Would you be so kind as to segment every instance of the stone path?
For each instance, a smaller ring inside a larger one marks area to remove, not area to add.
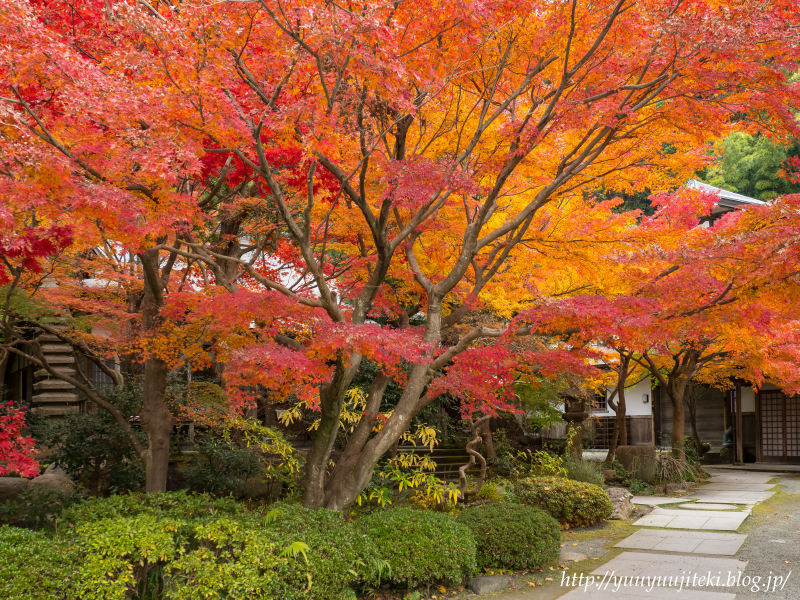
[[[746,535],[722,533],[707,532],[642,529],[620,542],[614,547],[631,549],[680,552],[689,552],[697,554],[708,554],[734,556],[745,540]]]
[[[679,498],[634,496],[633,503],[654,506],[682,503],[678,508],[657,508],[633,524],[642,528],[615,546],[626,550],[591,573],[592,581],[586,580],[559,598],[566,600],[631,600],[645,597],[652,600],[735,600],[737,589],[731,585],[731,579],[742,578],[749,561],[735,557],[746,540],[746,535],[734,533],[718,533],[722,531],[736,532],[751,513],[751,507],[775,494],[769,491],[774,485],[766,483],[774,476],[763,472],[737,472],[709,469],[712,476],[708,483],[689,495]],[[702,578],[712,577],[712,582],[698,583],[698,575]]]
[[[690,512],[684,509],[659,509],[654,510],[647,516],[635,522],[633,526],[663,527],[675,529],[730,531],[736,531],[741,525],[750,513],[748,510],[737,512],[711,511],[704,511],[694,510]]]

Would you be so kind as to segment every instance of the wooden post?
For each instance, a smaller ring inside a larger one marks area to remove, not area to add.
[[[741,381],[737,379],[735,386],[735,429],[736,433],[735,438],[736,462],[743,463],[743,441],[742,418],[742,404]]]

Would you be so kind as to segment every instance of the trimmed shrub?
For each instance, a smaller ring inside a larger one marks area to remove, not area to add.
[[[99,520],[119,517],[128,518],[143,514],[154,515],[163,518],[175,518],[185,520],[207,520],[222,516],[239,517],[247,514],[244,505],[231,498],[217,498],[203,494],[190,494],[183,491],[157,494],[147,494],[135,493],[104,498],[91,498],[83,502],[71,506],[63,512],[62,519],[73,525],[78,525]]]
[[[44,533],[8,526],[0,526],[0,598],[20,600],[48,600],[77,597],[70,591],[76,575],[76,570],[83,558],[82,552],[70,544],[48,538]]]
[[[276,557],[276,548],[264,539],[255,520],[222,517],[203,522],[194,522],[145,514],[128,518],[117,517],[90,522],[77,528],[70,536],[85,552],[84,562],[80,565],[75,583],[76,597],[85,600],[126,600],[130,598],[162,598],[166,600],[210,600],[220,598],[238,600],[283,598],[287,589],[277,576],[277,567],[295,559]]]
[[[540,567],[559,556],[561,536],[559,524],[554,518],[539,508],[510,503],[492,503],[465,508],[458,518],[458,522],[468,526],[473,533],[477,544],[477,564],[479,568],[502,566],[517,569],[530,569]]]
[[[475,500],[481,500],[490,501],[501,500],[505,497],[503,493],[496,484],[489,482],[485,482],[478,493],[475,497]]]
[[[372,539],[366,537],[356,524],[346,522],[341,513],[324,509],[314,510],[297,505],[276,504],[272,519],[265,527],[263,535],[278,547],[284,548],[296,542],[304,542],[308,547],[305,554],[309,567],[300,561],[285,563],[279,569],[281,579],[285,580],[292,588],[302,592],[286,598],[309,598],[331,600],[343,597],[348,588],[378,582],[382,570],[378,550]]]
[[[580,458],[569,457],[564,462],[567,474],[567,478],[571,480],[588,483],[596,485],[601,485],[605,482],[600,470],[599,465],[595,462]]]
[[[410,588],[423,583],[428,584],[437,581],[459,582],[473,573],[476,567],[476,542],[470,529],[447,514],[406,508],[395,508],[371,514],[359,521],[364,533],[372,539],[377,546],[381,558],[388,563],[389,569],[385,579]]]
[[[557,478],[528,478],[515,483],[514,494],[519,503],[537,506],[566,526],[583,526],[607,519],[613,511],[613,505],[608,495],[603,489],[596,485]]]

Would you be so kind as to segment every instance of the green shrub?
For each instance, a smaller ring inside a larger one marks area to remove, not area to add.
[[[538,506],[563,524],[570,526],[580,526],[589,525],[607,518],[612,514],[613,506],[608,494],[601,488],[596,485],[557,478],[546,478],[532,479],[528,478],[517,482],[514,487],[514,495],[520,503]]]
[[[555,519],[540,509],[511,503],[492,503],[465,508],[458,518],[458,522],[468,526],[473,533],[477,544],[477,566],[481,568],[499,566],[517,569],[527,569],[538,568],[559,556],[561,536],[559,524]]]
[[[79,504],[73,505],[63,512],[61,519],[74,526],[85,523],[118,517],[124,518],[144,514],[149,514],[165,518],[175,518],[187,520],[206,520],[221,516],[240,517],[246,515],[245,506],[231,498],[216,498],[209,495],[191,494],[182,491],[157,494],[147,494],[135,493],[104,498],[91,498]]]
[[[295,560],[276,557],[276,548],[263,538],[256,521],[224,517],[203,522],[194,522],[173,518],[165,518],[151,514],[141,514],[130,518],[116,517],[87,523],[75,529],[69,537],[85,551],[85,558],[78,570],[75,585],[77,597],[87,600],[117,600],[155,598],[167,600],[211,599],[246,600],[253,598],[273,599],[285,597],[286,591],[277,576],[277,567]]]
[[[279,547],[285,547],[299,540],[308,546],[306,553],[308,569],[297,563],[286,563],[280,567],[280,574],[295,590],[305,590],[309,587],[308,574],[310,574],[310,590],[297,595],[296,598],[334,599],[342,596],[347,588],[378,582],[382,568],[377,547],[371,538],[366,537],[356,524],[345,522],[342,513],[323,509],[317,510],[306,509],[299,505],[277,504],[273,519],[265,528],[264,536]]]
[[[241,496],[247,479],[255,476],[261,471],[258,457],[251,450],[241,447],[229,440],[217,439],[202,439],[198,444],[198,454],[192,464],[185,472],[186,480],[192,490],[226,495],[232,493],[236,498]]]
[[[404,508],[395,508],[371,514],[359,521],[364,533],[372,539],[377,546],[381,558],[388,562],[389,568],[387,579],[395,583],[413,587],[418,584],[439,581],[459,582],[473,573],[476,567],[476,543],[470,529],[447,514]]]
[[[604,479],[600,471],[599,466],[596,462],[591,461],[581,458],[570,457],[565,460],[564,465],[566,469],[567,478],[571,480],[588,483],[596,485],[603,485]]]
[[[51,600],[65,598],[77,598],[71,591],[76,574],[76,570],[83,558],[82,552],[74,546],[63,541],[54,541],[42,533],[8,526],[0,526],[0,598],[19,600]]]
[[[488,482],[484,483],[477,495],[475,496],[475,500],[492,501],[504,499],[504,495],[495,483]]]
[[[94,495],[103,495],[136,489],[144,483],[145,475],[138,456],[128,437],[111,413],[103,409],[83,414],[70,414],[61,419],[36,422],[34,435],[38,443],[54,450],[53,462],[68,473],[79,483],[83,485]],[[104,398],[121,410],[123,414],[138,414],[141,410],[141,384],[135,381],[120,389],[109,388],[101,392]],[[140,441],[145,442],[144,434],[139,433]]]

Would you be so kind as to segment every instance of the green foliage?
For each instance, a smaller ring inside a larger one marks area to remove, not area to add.
[[[198,453],[191,466],[184,472],[186,480],[192,490],[223,495],[231,494],[236,497],[241,497],[247,479],[256,475],[259,470],[259,461],[257,456],[252,452],[230,441],[222,440],[215,436],[210,439],[206,438],[198,441],[197,448]]]
[[[645,482],[636,479],[632,479],[629,484],[629,488],[634,494],[643,495],[650,495],[653,493],[653,489],[651,485]]]
[[[244,518],[247,514],[243,505],[231,498],[215,498],[209,495],[190,494],[183,491],[157,494],[133,494],[112,496],[108,498],[90,498],[83,502],[71,506],[62,513],[62,520],[73,527],[105,519],[131,517],[143,514],[150,514],[166,519],[180,518],[191,521],[225,516],[233,518]]]
[[[477,544],[477,564],[478,568],[497,567],[506,567],[516,569],[531,569],[540,567],[559,556],[561,536],[558,522],[545,512],[537,508],[510,503],[492,503],[464,508],[458,518],[458,522],[468,526],[473,533]]]
[[[475,497],[475,500],[482,501],[494,501],[501,500],[505,497],[503,493],[494,482],[485,482],[478,493]]]
[[[65,540],[52,540],[43,533],[8,526],[0,525],[0,598],[19,600],[52,600],[64,598],[70,591],[74,582],[77,567],[83,559],[83,551]],[[69,596],[71,600],[76,596]]]
[[[286,598],[311,598],[323,600],[333,600],[339,597],[346,588],[378,582],[381,569],[380,556],[372,539],[365,537],[356,524],[345,522],[342,513],[323,509],[317,510],[306,509],[299,505],[277,504],[275,518],[267,519],[263,533],[264,537],[280,548],[289,547],[299,540],[307,545],[304,556],[309,566],[297,562],[281,564],[279,569],[280,577],[299,593]]]
[[[197,598],[208,600],[219,598],[239,599],[279,597],[281,585],[276,575],[276,566],[292,560],[276,558],[274,547],[265,540],[253,520],[234,520],[227,517],[191,522],[184,519],[167,519],[151,514],[141,514],[130,518],[115,517],[85,524],[77,528],[73,535],[86,551],[86,558],[79,568],[76,587],[79,597],[91,600],[123,600],[128,597],[185,600]]]
[[[513,493],[520,503],[538,506],[563,524],[569,526],[585,526],[609,518],[614,507],[607,493],[597,485],[558,478],[526,478],[515,483]]]
[[[15,500],[8,500],[0,506],[0,523],[23,525],[34,530],[56,528],[61,520],[63,511],[72,505],[81,501],[83,497],[80,493],[64,494],[57,490],[44,488],[33,490],[27,489],[20,493]]]
[[[564,466],[566,470],[566,477],[571,480],[599,485],[604,484],[604,479],[600,470],[599,466],[596,462],[587,460],[582,458],[577,458],[573,456],[569,456],[564,461]]]
[[[555,380],[544,378],[535,382],[528,382],[520,381],[515,384],[515,393],[520,403],[526,412],[528,425],[535,430],[545,428],[562,421],[561,410],[557,407],[561,401],[560,394],[565,384],[560,378]]]
[[[198,453],[191,467],[186,470],[185,476],[191,488],[196,491],[240,497],[249,478],[258,477],[269,480],[278,479],[291,486],[295,481],[294,476],[300,471],[300,463],[291,445],[278,430],[264,426],[253,419],[230,419],[221,423],[197,442]]]
[[[66,415],[63,419],[42,421],[36,424],[34,436],[40,444],[54,449],[53,462],[96,495],[122,492],[139,488],[144,482],[144,472],[140,460],[123,429],[109,412],[102,408],[90,413]],[[108,389],[101,392],[104,398],[119,409],[124,415],[137,414],[141,410],[142,390],[139,382],[133,381],[121,389]],[[145,442],[144,434],[140,434],[141,442]]]
[[[800,155],[800,146],[796,145],[788,148],[774,144],[772,140],[764,136],[755,136],[742,132],[735,132],[723,139],[717,154],[717,163],[704,174],[703,181],[717,187],[762,200],[769,200],[779,195],[800,192],[800,185],[792,184],[780,176],[779,172],[788,157]]]
[[[363,531],[376,545],[381,557],[391,567],[387,579],[395,583],[413,587],[418,584],[439,581],[459,582],[474,572],[476,565],[476,543],[471,531],[447,514],[406,508],[395,508],[371,514],[359,521]]]

